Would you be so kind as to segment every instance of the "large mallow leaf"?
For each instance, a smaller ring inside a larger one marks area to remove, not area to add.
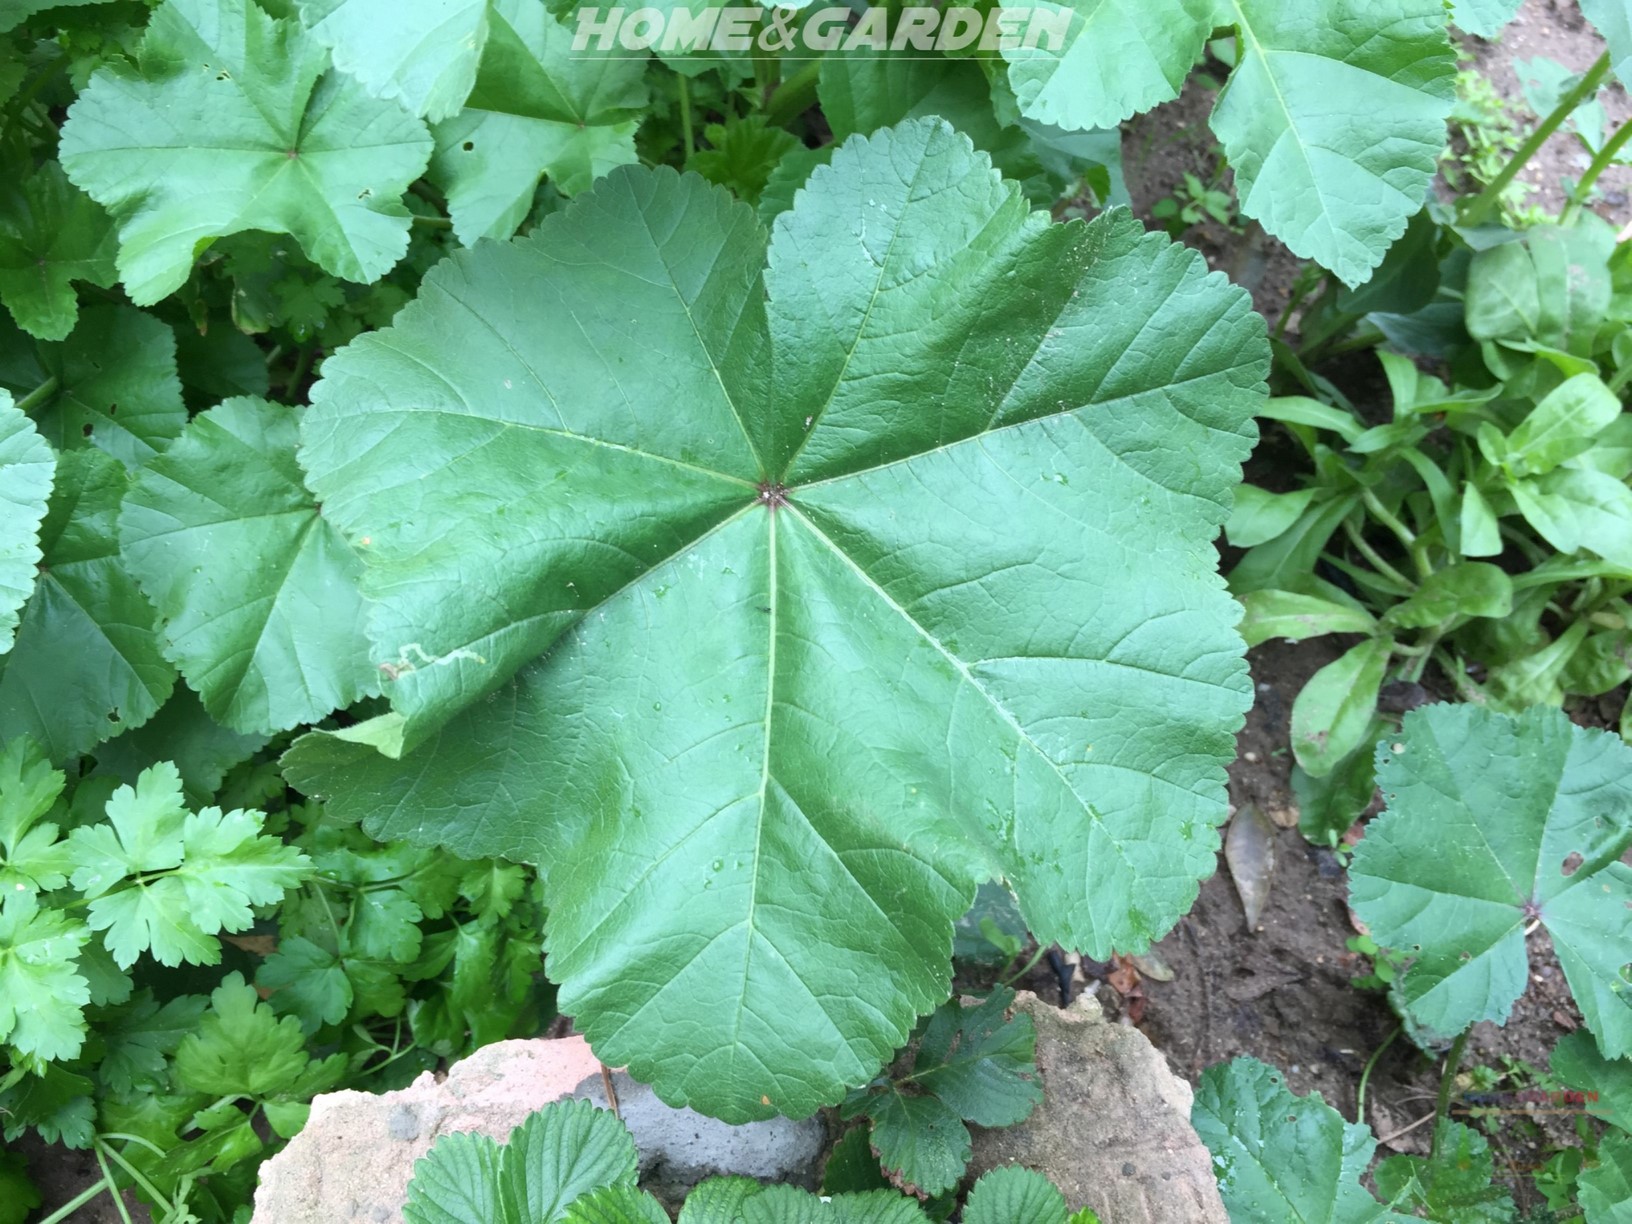
[[[490,18],[490,31],[476,84],[462,113],[435,128],[437,146],[430,175],[446,192],[455,231],[467,246],[484,237],[510,238],[531,210],[540,178],[546,174],[559,191],[569,196],[587,189],[594,180],[617,166],[637,162],[633,135],[647,98],[644,58],[620,49],[606,53],[573,48],[574,30],[552,17],[538,0],[494,0]]]
[[[294,0],[301,17],[316,39],[332,49],[334,64],[378,97],[397,99],[410,111],[436,121],[457,113],[472,88],[489,29],[488,0]]]
[[[1455,90],[1456,61],[1448,39],[1444,0],[1232,0],[1223,16],[1240,31],[1240,60],[1213,112],[1212,126],[1234,168],[1240,208],[1299,255],[1317,261],[1351,286],[1367,281],[1423,203],[1435,175]]]
[[[133,301],[147,305],[175,291],[188,279],[196,249],[216,238],[246,230],[289,233],[324,270],[355,281],[374,281],[398,261],[407,248],[409,215],[400,195],[427,165],[432,143],[426,126],[395,103],[372,98],[353,80],[329,69],[329,53],[293,19],[273,19],[250,0],[168,0],[152,14],[135,71],[110,67],[99,70],[71,109],[59,151],[70,180],[115,214],[120,228],[119,273]]]
[[[1434,705],[1408,714],[1398,737],[1378,745],[1377,776],[1389,807],[1368,829],[1351,868],[1351,904],[1376,941],[1413,958],[1397,988],[1413,1022],[1446,1037],[1482,1020],[1504,1021],[1529,979],[1525,937],[1538,923],[1546,927],[1578,1007],[1607,1058],[1632,1054],[1632,869],[1618,860],[1632,843],[1632,750],[1610,733],[1575,727],[1559,709],[1535,707],[1514,718],[1471,706]]]
[[[46,509],[56,470],[56,455],[5,389],[0,389],[0,526],[0,655],[11,649],[18,620],[18,612],[34,588],[41,553],[38,542],[38,529]]]
[[[512,245],[485,244],[442,262],[395,324],[330,357],[301,430],[309,484],[364,560],[372,639],[395,709],[380,720],[302,740],[288,757],[289,776],[374,832],[539,863],[549,883],[548,968],[597,1053],[655,1084],[662,1097],[731,1119],[810,1112],[870,1076],[947,991],[952,928],[985,878],[1006,877],[1039,939],[1093,952],[1143,948],[1182,915],[1214,861],[1232,733],[1251,697],[1240,642],[1211,548],[1252,438],[1268,362],[1263,328],[1243,293],[1123,213],[1056,227],[940,119],[921,119],[846,142],[765,235],[752,210],[696,177],[625,167]]]

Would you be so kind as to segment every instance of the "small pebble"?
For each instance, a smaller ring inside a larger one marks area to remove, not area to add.
[[[1249,763],[1259,763],[1260,757],[1257,752],[1249,750],[1243,754],[1243,759]]]

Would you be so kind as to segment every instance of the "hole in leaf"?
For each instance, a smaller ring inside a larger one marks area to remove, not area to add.
[[[462,143],[462,149],[465,151],[473,151],[474,147],[473,142],[468,140]]]
[[[82,428],[82,436],[86,438],[91,438],[93,431],[93,425],[90,423],[86,423]]]
[[[117,708],[110,710],[107,715],[108,720],[111,722],[115,722],[119,721],[119,712]]]
[[[110,403],[108,410],[109,416],[116,415],[118,407],[117,403]]]
[[[1570,877],[1577,871],[1584,861],[1583,856],[1578,852],[1572,852],[1563,859],[1561,867],[1562,874],[1566,877]]]

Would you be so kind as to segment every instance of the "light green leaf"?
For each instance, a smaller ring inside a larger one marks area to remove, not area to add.
[[[1490,39],[1496,37],[1507,23],[1511,21],[1519,9],[1521,0],[1452,0],[1453,21],[1458,28],[1479,38]]]
[[[0,195],[0,297],[20,328],[41,340],[63,340],[73,329],[79,312],[73,280],[108,288],[115,282],[117,242],[113,222],[95,202],[68,182],[58,162],[48,161],[28,179],[13,184]]]
[[[1512,612],[1514,595],[1512,579],[1506,572],[1493,564],[1472,561],[1443,566],[1430,573],[1407,599],[1391,608],[1382,620],[1390,628],[1420,629],[1436,626],[1452,621],[1478,617],[1503,618]]]
[[[295,461],[298,415],[292,409],[245,397],[228,401],[193,420],[173,448],[139,473],[120,513],[120,535],[127,565],[159,612],[166,651],[213,716],[240,732],[271,732],[318,720],[378,690],[379,672],[368,660],[364,605],[357,588],[362,566],[350,546],[320,514]]]
[[[128,481],[122,466],[98,450],[79,450],[62,456],[41,537],[43,569],[23,613],[11,653],[0,657],[0,740],[22,735],[33,737],[54,761],[64,760],[149,719],[169,695],[176,675],[162,654],[153,627],[153,611],[118,558],[115,518]]]
[[[1507,486],[1523,516],[1547,542],[1564,554],[1584,548],[1623,568],[1632,572],[1632,489],[1624,482],[1594,469],[1568,467],[1555,469],[1538,478],[1509,481]]]
[[[18,613],[34,588],[40,554],[39,527],[45,514],[56,470],[56,456],[28,418],[14,404],[10,393],[0,388],[0,504],[5,510],[0,516],[0,655],[11,648],[18,622]]]
[[[439,1136],[428,1153],[415,1162],[402,1215],[407,1224],[505,1224],[508,1219],[501,1207],[499,1197],[499,1172],[502,1148],[486,1135],[469,1132],[453,1132]]]
[[[734,1119],[809,1112],[869,1078],[945,993],[951,929],[983,879],[1005,874],[1038,938],[1093,950],[1144,948],[1182,913],[1214,859],[1232,732],[1251,695],[1211,547],[1248,444],[1266,362],[1261,319],[1197,258],[1116,213],[1088,225],[1053,226],[943,122],[914,121],[844,145],[778,220],[769,251],[752,211],[696,178],[624,168],[510,247],[487,245],[445,260],[395,326],[330,357],[303,426],[303,462],[324,508],[364,555],[376,657],[391,663],[393,715],[335,736],[310,736],[286,760],[292,778],[371,830],[539,864],[548,878],[550,971],[597,1052],[682,1102]],[[398,766],[370,747],[419,749]]]
[[[992,1170],[979,1179],[969,1196],[963,1214],[964,1224],[1066,1224],[1068,1213],[1067,1203],[1058,1189],[1043,1175],[1019,1166],[1009,1166]]]
[[[1632,1002],[1623,970],[1632,933],[1632,870],[1616,861],[1632,842],[1632,749],[1608,733],[1574,727],[1560,710],[1538,706],[1514,719],[1474,706],[1434,705],[1408,713],[1399,738],[1378,745],[1378,781],[1388,799],[1388,810],[1370,824],[1351,866],[1351,905],[1377,942],[1413,958],[1396,988],[1413,1021],[1436,1034],[1452,1035],[1483,1019],[1503,1023],[1527,982],[1526,926],[1537,918],[1546,926],[1578,1007],[1606,1056],[1632,1053]]]
[[[1425,200],[1447,138],[1445,124],[1453,102],[1456,66],[1441,0],[1334,0],[1319,7],[1279,0],[1232,0],[1223,16],[1241,32],[1241,59],[1218,101],[1211,122],[1235,172],[1241,213],[1258,220],[1298,255],[1315,260],[1352,287],[1367,280]]]
[[[1467,330],[1475,340],[1546,346],[1582,355],[1589,354],[1592,342],[1607,313],[1612,291],[1608,262],[1615,245],[1614,230],[1591,214],[1581,224],[1568,228],[1545,226],[1527,230],[1521,241],[1504,243],[1476,253],[1470,263],[1465,301]]]
[[[445,191],[457,235],[468,246],[482,238],[509,239],[531,210],[540,177],[545,175],[563,195],[576,195],[617,166],[637,162],[633,135],[648,95],[644,80],[645,61],[619,48],[607,53],[573,49],[573,29],[555,19],[538,0],[493,0],[489,17],[490,31],[474,88],[460,113],[436,126],[431,178]]]
[[[0,384],[34,405],[29,410],[41,432],[59,451],[95,446],[134,468],[166,448],[180,433],[187,419],[176,367],[174,334],[153,316],[127,307],[104,305],[84,309],[74,331],[65,341],[35,344],[0,319]]]
[[[1462,504],[1460,513],[1461,551],[1465,557],[1499,556],[1504,547],[1496,517],[1484,496],[1472,482],[1464,483]]]
[[[1279,1072],[1255,1059],[1243,1057],[1205,1069],[1198,1084],[1190,1120],[1211,1153],[1220,1193],[1231,1220],[1301,1220],[1316,1224],[1359,1224],[1396,1219],[1359,1183],[1369,1164],[1377,1143],[1366,1125],[1349,1123],[1316,1092],[1300,1098],[1287,1090]]]
[[[1225,525],[1226,539],[1234,546],[1244,548],[1260,544],[1275,538],[1291,528],[1307,508],[1314,494],[1313,488],[1281,493],[1272,493],[1252,485],[1243,484],[1235,492],[1235,500],[1231,515]]]
[[[733,1176],[711,1178],[695,1187],[687,1196],[679,1217],[678,1224],[740,1224],[745,1202],[761,1194],[764,1188],[760,1183],[750,1178]]]
[[[1249,648],[1274,638],[1296,641],[1337,633],[1373,633],[1376,627],[1376,620],[1365,610],[1331,600],[1289,591],[1255,590],[1240,596],[1245,615],[1239,629]]]
[[[295,0],[303,22],[317,40],[331,49],[335,66],[361,83],[375,97],[398,100],[409,112],[438,121],[458,112],[474,85],[489,27],[488,0]]]
[[[500,1171],[502,1206],[514,1224],[551,1223],[563,1217],[565,1208],[580,1195],[601,1187],[634,1184],[639,1158],[630,1133],[613,1114],[584,1101],[558,1102],[531,1116],[512,1132],[505,1146]]]
[[[1325,777],[1346,757],[1360,747],[1376,709],[1377,698],[1394,643],[1389,638],[1373,638],[1356,645],[1315,673],[1295,698],[1291,716],[1291,742],[1297,762],[1312,777]]]
[[[743,1202],[739,1224],[924,1224],[927,1218],[915,1200],[906,1198],[894,1190],[834,1195],[824,1201],[792,1186],[772,1185]]]
[[[1580,374],[1569,379],[1550,392],[1510,433],[1507,440],[1510,460],[1523,465],[1519,474],[1541,474],[1590,449],[1594,439],[1621,416],[1622,408],[1619,398],[1595,374]]]
[[[1017,40],[1022,45],[1002,50],[1010,82],[1024,115],[1066,129],[1112,128],[1136,114],[1176,97],[1221,15],[1216,0],[1068,0],[1058,4],[1043,0],[1019,11],[1030,13],[1030,34]],[[1066,29],[1062,40],[1051,28],[1056,21]]]
[[[670,1217],[655,1198],[630,1185],[621,1185],[591,1191],[575,1200],[561,1217],[562,1224],[670,1224]]]
[[[406,252],[409,220],[400,194],[425,167],[432,145],[424,125],[394,103],[370,99],[351,78],[329,71],[327,51],[292,19],[274,20],[250,0],[166,0],[150,19],[136,72],[101,68],[73,104],[61,137],[61,161],[72,181],[115,214],[120,224],[119,270],[127,291],[137,304],[154,303],[185,283],[200,244],[247,229],[292,234],[312,259],[332,274],[365,283],[383,275]]]
[[[1622,83],[1632,89],[1632,4],[1625,0],[1581,0],[1580,7],[1582,12],[1603,37],[1608,46],[1613,68]]]
[[[1612,1133],[1604,1138],[1597,1148],[1598,1162],[1592,1169],[1583,1169],[1578,1178],[1578,1198],[1588,1224],[1625,1224],[1632,1215],[1632,1136],[1620,1133]]]
[[[1335,432],[1350,444],[1356,442],[1364,432],[1364,427],[1353,413],[1305,396],[1282,396],[1272,398],[1260,415],[1270,419]]]
[[[75,957],[91,935],[84,924],[57,910],[41,910],[33,891],[8,891],[0,895],[0,1039],[24,1056],[45,1060],[75,1058],[79,1053],[87,1030],[82,1008],[90,1001],[89,987],[76,968]]]
[[[40,819],[52,812],[63,790],[66,777],[49,766],[31,741],[18,737],[0,748],[0,893],[52,891],[65,885],[70,867],[66,845],[58,840],[59,825]]]
[[[277,1018],[238,973],[232,973],[212,992],[210,1009],[194,1031],[182,1039],[175,1056],[175,1074],[184,1087],[212,1096],[245,1096],[265,1098],[308,1090],[312,1093],[324,1091],[345,1068],[348,1059],[341,1054],[315,1065],[305,1051],[306,1038],[294,1017]]]

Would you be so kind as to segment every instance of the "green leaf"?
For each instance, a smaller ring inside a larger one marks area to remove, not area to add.
[[[1502,1023],[1527,983],[1526,927],[1537,918],[1546,926],[1577,1005],[1607,1056],[1632,1053],[1632,998],[1628,997],[1626,948],[1632,936],[1632,870],[1616,861],[1632,842],[1632,749],[1608,733],[1574,727],[1559,709],[1531,708],[1515,719],[1473,706],[1434,705],[1408,713],[1398,740],[1378,745],[1378,781],[1389,801],[1386,812],[1370,824],[1351,866],[1351,905],[1378,944],[1410,954],[1413,960],[1396,988],[1413,1021],[1436,1034],[1452,1035],[1483,1019]]]
[[[632,1186],[625,1185],[594,1190],[574,1200],[561,1218],[563,1224],[670,1224],[670,1217],[656,1199]]]
[[[437,121],[457,113],[475,83],[489,27],[488,0],[294,0],[304,24],[318,41],[332,50],[335,67],[359,81],[375,97],[399,100],[408,111]]]
[[[1612,1133],[1604,1138],[1597,1148],[1597,1164],[1589,1169],[1583,1169],[1578,1178],[1578,1201],[1584,1212],[1587,1224],[1624,1224],[1628,1217],[1628,1205],[1632,1203],[1632,1137],[1621,1133]]]
[[[453,1132],[439,1136],[430,1150],[415,1163],[402,1215],[407,1224],[505,1224],[508,1218],[502,1211],[499,1198],[499,1171],[502,1148],[487,1136],[470,1132]]]
[[[0,527],[0,655],[11,648],[18,622],[18,613],[34,588],[40,554],[39,527],[45,514],[56,470],[56,456],[28,418],[14,404],[10,393],[0,388],[0,506],[5,506]]]
[[[1290,781],[1299,812],[1299,830],[1309,842],[1336,848],[1341,837],[1368,808],[1375,793],[1375,767],[1371,746],[1386,724],[1375,717],[1362,740],[1362,746],[1345,758],[1323,777],[1315,778],[1294,763]]]
[[[75,330],[65,341],[35,344],[0,319],[0,384],[35,405],[29,410],[44,437],[60,451],[95,446],[134,468],[146,462],[179,435],[187,419],[176,367],[174,334],[153,316],[127,307],[106,305],[82,310]]]
[[[1549,544],[1564,554],[1585,548],[1624,569],[1632,570],[1632,489],[1623,481],[1589,468],[1558,467],[1538,478],[1510,481],[1507,486],[1523,516]]]
[[[1582,1108],[1602,1121],[1632,1134],[1632,1062],[1625,1058],[1605,1059],[1590,1033],[1578,1030],[1563,1037],[1554,1048],[1550,1061],[1551,1070],[1563,1083],[1585,1095]]]
[[[771,126],[758,114],[743,118],[731,117],[723,124],[708,124],[703,133],[709,147],[696,151],[686,163],[686,168],[723,187],[750,204],[757,204],[773,170],[784,157],[803,147],[797,138],[782,128]]]
[[[1571,228],[1544,226],[1528,230],[1520,241],[1503,243],[1475,254],[1469,268],[1465,299],[1467,331],[1477,341],[1505,341],[1517,345],[1539,344],[1585,356],[1607,313],[1612,292],[1608,262],[1616,243],[1613,229],[1594,217]]]
[[[54,909],[40,910],[36,895],[29,891],[8,891],[0,895],[0,1040],[22,1055],[42,1060],[67,1059],[78,1056],[87,1030],[82,1008],[91,1000],[88,985],[76,969],[75,957],[91,935],[84,924]]]
[[[71,866],[65,844],[58,840],[58,824],[39,821],[53,810],[63,790],[66,777],[49,766],[29,739],[17,738],[0,748],[0,893],[52,891],[65,885]]]
[[[1351,412],[1308,397],[1298,396],[1280,396],[1272,398],[1260,415],[1270,419],[1335,432],[1351,445],[1364,433],[1364,427]]]
[[[1510,460],[1523,464],[1520,474],[1541,474],[1590,449],[1594,439],[1620,417],[1622,409],[1619,399],[1595,374],[1580,374],[1569,379],[1549,393],[1510,433],[1507,440]]]
[[[329,1087],[347,1062],[342,1055],[315,1065],[305,1051],[305,1036],[294,1017],[277,1018],[238,973],[232,973],[212,992],[210,1010],[177,1047],[174,1072],[183,1086],[210,1096],[244,1096],[266,1098],[289,1094],[313,1094]]]
[[[860,1194],[837,1194],[824,1201],[792,1186],[772,1185],[742,1202],[740,1217],[733,1217],[733,1224],[806,1224],[925,1224],[927,1218],[916,1202],[894,1191],[878,1191]],[[683,1212],[681,1224],[692,1224]]]
[[[1067,1224],[1068,1207],[1063,1195],[1045,1176],[1017,1165],[992,1170],[979,1179],[969,1196],[963,1214],[964,1224]]]
[[[206,806],[220,788],[228,770],[249,758],[267,743],[266,735],[244,735],[219,725],[206,713],[193,691],[181,684],[156,714],[139,728],[127,732],[95,748],[96,773],[133,785],[141,772],[156,760],[170,760],[178,769],[189,806]]]
[[[1190,1121],[1211,1153],[1221,1196],[1232,1220],[1300,1220],[1330,1224],[1358,1224],[1395,1219],[1360,1183],[1377,1145],[1368,1126],[1347,1122],[1315,1092],[1301,1098],[1288,1091],[1278,1071],[1254,1059],[1244,1057],[1205,1069],[1198,1084]]]
[[[1318,7],[1265,0],[1231,0],[1222,17],[1241,32],[1241,57],[1213,112],[1211,124],[1235,172],[1241,213],[1257,220],[1298,255],[1315,260],[1352,287],[1366,281],[1424,203],[1445,143],[1456,69],[1441,0],[1334,0]]]
[[[1452,0],[1453,20],[1458,28],[1479,38],[1491,39],[1497,36],[1505,25],[1513,19],[1520,6],[1521,0]]]
[[[1379,1193],[1393,1205],[1411,1209],[1413,1215],[1447,1224],[1511,1224],[1516,1209],[1512,1199],[1492,1184],[1494,1165],[1488,1142],[1476,1130],[1448,1119],[1440,1127],[1432,1158],[1404,1155],[1392,1155],[1379,1163],[1373,1175]]]
[[[1503,618],[1512,613],[1514,592],[1511,576],[1497,566],[1481,562],[1464,562],[1447,565],[1430,573],[1407,599],[1391,608],[1382,620],[1385,625],[1394,628],[1416,629],[1433,627],[1455,620],[1480,617]]]
[[[294,410],[245,397],[228,401],[194,419],[172,449],[139,473],[120,513],[120,535],[127,565],[159,612],[166,651],[213,716],[239,732],[271,732],[318,720],[377,691],[379,674],[369,661],[363,601],[357,589],[362,567],[351,547],[320,514],[295,461],[298,419]]]
[[[759,1196],[764,1190],[760,1183],[749,1178],[732,1176],[711,1178],[695,1187],[686,1197],[679,1219],[679,1224],[741,1224],[744,1205],[749,1199]]]
[[[1581,11],[1600,33],[1608,45],[1614,71],[1624,86],[1632,81],[1632,5],[1626,0],[1581,0]]]
[[[370,99],[351,78],[328,71],[328,52],[292,19],[272,19],[250,0],[167,0],[150,19],[136,70],[99,69],[72,107],[62,134],[60,159],[70,178],[115,215],[120,224],[119,272],[133,301],[148,305],[184,284],[199,246],[221,236],[252,229],[291,234],[311,258],[332,274],[365,283],[383,275],[407,250],[409,220],[400,195],[425,166],[432,146],[426,127],[393,103]]]
[[[1472,482],[1464,483],[1460,516],[1461,552],[1464,557],[1498,556],[1504,549],[1497,519],[1484,496]]]
[[[69,839],[73,884],[90,902],[89,923],[93,930],[106,930],[105,943],[120,966],[127,969],[144,950],[165,965],[219,963],[218,931],[243,931],[253,924],[252,906],[273,903],[302,880],[310,861],[295,848],[260,833],[262,813],[208,807],[195,814],[186,812],[176,767],[166,761],[142,772],[134,787],[121,786],[107,803],[108,823],[74,829]]]
[[[1308,506],[1314,494],[1313,488],[1281,493],[1272,493],[1252,485],[1244,484],[1236,490],[1234,506],[1225,526],[1226,536],[1230,544],[1243,548],[1263,543],[1284,533],[1299,519]]]
[[[1250,688],[1210,547],[1249,442],[1266,366],[1261,319],[1196,257],[1114,213],[1089,225],[1051,225],[942,122],[915,121],[845,145],[777,221],[769,253],[752,211],[696,178],[624,168],[510,247],[486,246],[444,260],[394,326],[330,357],[303,426],[303,462],[326,511],[364,555],[376,656],[392,667],[392,716],[309,739],[285,758],[290,778],[372,832],[540,864],[547,878],[550,970],[595,1049],[665,1096],[730,1118],[807,1113],[869,1077],[945,992],[950,929],[984,878],[1007,876],[1037,937],[1097,952],[1145,947],[1185,910],[1216,852],[1224,763]],[[421,744],[401,766],[374,755]]]
[[[820,1190],[823,1195],[850,1192],[861,1192],[888,1187],[877,1156],[872,1149],[870,1141],[870,1126],[864,1125],[850,1129],[833,1145],[823,1169]]]
[[[112,220],[95,202],[68,182],[58,162],[50,161],[29,177],[0,194],[0,297],[21,329],[42,340],[63,340],[74,329],[79,307],[72,282],[76,280],[107,288],[118,278],[114,263],[117,244]]]
[[[1318,587],[1311,576],[1331,536],[1360,503],[1356,495],[1342,495],[1323,502],[1316,502],[1283,534],[1248,551],[1229,576],[1230,588],[1239,595],[1261,590],[1295,590]]]
[[[509,239],[531,211],[540,176],[546,176],[563,195],[577,195],[615,167],[637,161],[633,136],[647,98],[644,60],[619,49],[609,53],[573,49],[574,30],[556,20],[537,0],[493,0],[488,18],[490,31],[474,88],[460,113],[434,127],[436,147],[429,175],[445,191],[457,236],[468,246],[483,238]],[[402,20],[395,12],[388,20],[393,29]]]
[[[1045,0],[1029,8],[1031,35],[1016,40],[1020,45],[1000,51],[1008,66],[1008,78],[1023,113],[1030,118],[1067,129],[1112,128],[1136,114],[1176,97],[1216,24],[1222,24],[1216,0],[1070,0],[1057,4]],[[1038,27],[1057,21],[1066,28],[1063,39]]]
[[[165,1072],[167,1057],[175,1051],[184,1037],[196,1029],[210,1001],[199,995],[182,995],[168,1000],[161,1008],[149,991],[143,990],[134,1000],[98,1024],[106,1048],[97,1072],[102,1083],[117,1094],[130,1094],[140,1091],[161,1092],[167,1087]]]
[[[1296,641],[1337,633],[1373,633],[1376,628],[1376,620],[1365,610],[1327,599],[1288,591],[1253,590],[1240,597],[1245,613],[1239,629],[1249,648],[1274,638]]]
[[[972,1154],[972,1139],[958,1112],[936,1096],[906,1095],[888,1084],[882,1093],[868,1097],[866,1107],[872,1123],[871,1144],[890,1179],[913,1193],[937,1195],[955,1186],[967,1167]],[[845,1116],[853,1116],[848,1102]]]
[[[28,1175],[27,1160],[18,1152],[0,1152],[0,1224],[25,1224],[33,1209],[39,1207],[44,1199]]]
[[[280,937],[277,950],[266,958],[256,976],[256,984],[272,992],[271,1001],[277,1011],[294,1013],[307,1031],[314,1032],[325,1024],[339,1024],[349,1014],[354,998],[354,992],[344,964],[337,955],[302,936]]]
[[[62,455],[41,537],[43,564],[36,588],[24,609],[12,651],[0,659],[0,740],[23,735],[33,737],[54,761],[66,759],[149,719],[170,694],[176,674],[163,656],[153,626],[153,611],[118,558],[116,516],[128,482],[123,467],[99,450],[81,450]]]
[[[1297,762],[1311,777],[1325,777],[1345,758],[1361,746],[1375,712],[1378,695],[1393,647],[1391,638],[1373,638],[1356,645],[1315,673],[1296,697],[1291,716],[1291,742]]]

